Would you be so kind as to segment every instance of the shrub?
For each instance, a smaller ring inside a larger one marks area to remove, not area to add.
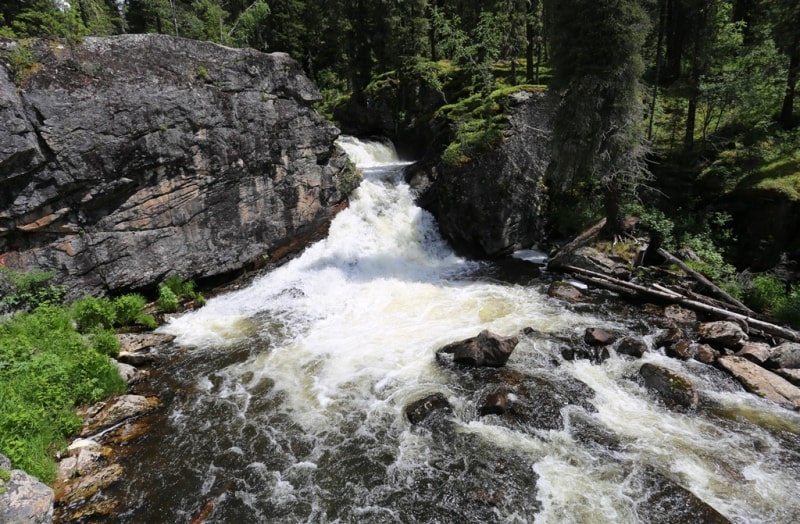
[[[136,323],[150,330],[154,329],[158,327],[158,323],[152,315],[143,312],[137,316]]]
[[[116,316],[115,306],[109,298],[100,297],[86,296],[74,302],[72,306],[72,313],[78,329],[81,332],[86,333],[98,327],[109,329],[114,325]]]
[[[177,311],[179,304],[179,300],[178,295],[174,292],[172,288],[165,283],[161,283],[158,288],[159,295],[156,303],[159,309],[165,312],[173,312]]]
[[[102,329],[97,329],[91,333],[90,338],[91,344],[95,351],[102,355],[106,355],[114,358],[118,358],[121,345],[114,332],[110,330]]]
[[[3,287],[7,288],[5,297],[0,300],[0,307],[5,306],[15,309],[32,310],[41,305],[57,305],[62,303],[66,292],[64,287],[55,285],[51,283],[54,273],[36,270],[25,273],[17,272],[4,268],[0,268],[0,284],[0,289]]]
[[[66,437],[81,428],[81,421],[74,411],[74,406],[96,402],[112,394],[124,391],[125,385],[116,368],[108,357],[95,351],[75,329],[69,312],[66,308],[43,304],[31,313],[20,313],[0,323],[0,452],[9,457],[16,466],[46,482],[50,482],[56,473],[51,451],[64,445]]]
[[[767,275],[759,275],[752,280],[745,293],[745,299],[748,305],[753,309],[760,312],[769,313],[773,313],[779,309],[782,303],[786,300],[785,285],[781,280],[773,276]]]
[[[777,307],[774,311],[775,316],[782,321],[796,328],[800,328],[800,285],[793,285],[789,294]]]
[[[119,326],[128,326],[137,323],[142,315],[147,302],[143,296],[136,294],[127,294],[115,298],[113,302],[115,314],[115,324]]]

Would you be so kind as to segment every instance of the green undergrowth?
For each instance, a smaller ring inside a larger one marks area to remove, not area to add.
[[[31,312],[22,312],[0,323],[0,452],[9,457],[14,465],[48,483],[54,479],[55,469],[53,454],[65,444],[66,438],[81,428],[81,420],[75,413],[75,407],[97,402],[111,395],[125,391],[125,384],[102,344],[93,336],[85,336],[78,331],[68,308],[54,305],[41,305]]]
[[[51,483],[55,475],[54,454],[64,446],[68,437],[81,428],[82,421],[76,414],[77,407],[94,403],[126,390],[126,386],[111,358],[119,355],[120,344],[115,334],[116,329],[150,329],[156,326],[155,318],[145,312],[147,300],[139,294],[128,294],[114,298],[86,296],[70,304],[64,302],[64,289],[51,283],[54,274],[36,271],[25,274],[4,270],[0,274],[0,290],[3,294],[2,302],[7,314],[0,322],[0,453],[9,457],[14,465],[45,482]],[[193,285],[179,280],[171,282],[183,294],[197,294]]]

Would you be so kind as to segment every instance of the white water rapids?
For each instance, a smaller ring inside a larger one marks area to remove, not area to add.
[[[800,522],[800,501],[796,495],[800,475],[800,416],[745,393],[722,373],[698,363],[681,363],[651,351],[645,358],[688,375],[698,388],[704,408],[693,414],[669,411],[635,379],[640,362],[613,356],[601,364],[562,361],[555,342],[524,337],[508,363],[508,374],[537,395],[537,387],[555,388],[554,399],[576,392],[583,398],[555,410],[548,426],[509,421],[495,415],[478,417],[476,405],[495,375],[459,371],[435,363],[435,349],[487,329],[506,336],[529,326],[547,333],[582,333],[587,326],[629,328],[625,321],[602,320],[588,309],[569,309],[544,294],[541,281],[514,284],[492,277],[489,266],[468,261],[454,254],[439,235],[431,215],[414,205],[412,193],[401,177],[402,165],[388,144],[343,138],[339,142],[364,172],[364,181],[351,197],[351,205],[334,219],[327,238],[309,247],[300,257],[254,281],[249,287],[209,300],[204,308],[175,319],[165,328],[190,355],[168,385],[177,391],[165,416],[162,431],[137,449],[122,519],[129,522],[199,522],[199,514],[209,522],[471,522],[602,523],[669,522],[669,502],[650,481],[655,475],[688,490],[734,522]],[[455,407],[452,426],[440,430],[412,427],[403,413],[406,404],[432,392],[442,392]]]

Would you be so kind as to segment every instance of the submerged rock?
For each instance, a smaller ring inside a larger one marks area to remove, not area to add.
[[[637,358],[641,358],[647,350],[647,346],[644,341],[631,337],[627,337],[621,340],[617,348],[617,353],[627,355]]]
[[[434,414],[439,413],[448,415],[452,413],[453,409],[446,397],[441,393],[437,392],[426,396],[413,402],[406,406],[405,411],[406,416],[412,424],[416,425],[421,423]]]
[[[640,368],[639,373],[644,378],[645,386],[659,393],[662,398],[669,404],[695,410],[698,404],[698,396],[695,387],[688,379],[669,369],[652,363],[645,363]]]
[[[640,493],[641,497],[637,504],[637,513],[643,524],[660,524],[664,523],[687,524],[692,523],[715,524],[732,524],[729,520],[715,509],[688,490],[651,468],[647,468],[642,474]]]
[[[717,362],[721,367],[730,373],[748,390],[762,397],[796,409],[800,409],[800,389],[781,377],[770,371],[759,366],[740,356],[731,355],[719,358]]]
[[[501,367],[505,365],[511,354],[519,342],[519,336],[511,336],[505,337],[484,330],[478,336],[449,344],[438,350],[436,354],[453,354],[454,363],[478,367]]]
[[[124,291],[152,286],[170,273],[189,278],[221,277],[274,259],[289,249],[298,250],[325,232],[332,217],[347,204],[347,194],[357,180],[343,151],[333,143],[340,132],[311,107],[321,95],[296,62],[283,52],[270,54],[162,35],[126,34],[59,45],[36,39],[25,44],[36,66],[16,86],[0,64],[0,260],[11,269],[53,269],[68,287],[83,292]]]
[[[507,411],[508,403],[508,398],[506,390],[501,389],[486,396],[479,408],[479,414],[483,416],[495,414],[496,415],[501,415]]]

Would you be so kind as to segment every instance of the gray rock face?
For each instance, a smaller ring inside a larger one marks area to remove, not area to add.
[[[549,118],[550,114],[544,93],[515,93],[503,142],[499,147],[458,167],[441,167],[430,191],[428,206],[436,217],[442,234],[458,248],[480,256],[500,256],[520,248],[528,247],[544,238],[543,230],[544,194],[540,185],[550,159],[549,141],[550,137]]]
[[[268,54],[158,35],[122,35],[109,38],[88,38],[78,45],[55,45],[39,40],[31,45],[37,63],[17,87],[0,65],[0,263],[19,270],[34,267],[56,270],[69,287],[95,291],[129,290],[151,286],[169,273],[196,279],[229,273],[292,250],[323,234],[333,215],[346,205],[346,195],[355,179],[342,150],[333,144],[339,132],[310,107],[320,94],[294,60],[281,53]],[[0,48],[16,45],[4,40]]]
[[[20,470],[12,470],[8,482],[0,481],[0,522],[17,523],[48,524],[53,521],[54,509],[54,494],[53,490],[39,481],[35,478]],[[0,454],[0,467],[10,469],[11,465],[7,458]]]

